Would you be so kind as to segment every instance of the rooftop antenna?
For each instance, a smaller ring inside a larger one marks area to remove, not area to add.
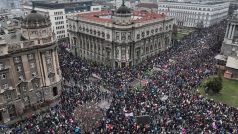
[[[124,0],[122,0],[122,6],[125,6],[125,4]]]
[[[32,1],[32,9],[31,13],[36,13],[35,8],[35,3],[36,2]]]

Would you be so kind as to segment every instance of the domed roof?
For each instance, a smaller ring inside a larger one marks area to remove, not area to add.
[[[128,7],[124,5],[124,3],[117,9],[116,13],[121,14],[127,14],[131,13],[131,11]]]
[[[26,16],[23,20],[22,25],[23,28],[35,28],[46,27],[50,25],[50,21],[49,18],[46,17],[41,14],[38,13],[34,10],[32,10],[30,14]]]
[[[30,23],[35,23],[36,22],[40,23],[41,22],[45,22],[45,20],[46,18],[42,15],[38,13],[34,10],[32,11],[31,12],[31,13],[25,17],[23,21]]]

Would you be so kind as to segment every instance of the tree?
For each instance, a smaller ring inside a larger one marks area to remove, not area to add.
[[[172,36],[172,40],[173,44],[174,46],[174,44],[177,39],[178,29],[176,24],[173,24]]]
[[[204,23],[205,22],[201,21],[197,23],[197,27],[196,27],[199,33],[199,36],[203,35],[201,33],[203,32],[201,32],[204,27]]]
[[[80,127],[85,134],[89,134],[91,133],[93,128],[96,128],[99,124],[100,119],[103,117],[103,114],[99,107],[97,106],[98,105],[91,102],[89,102],[87,103],[77,107],[75,113],[76,120],[80,123]]]
[[[204,29],[204,25],[203,21],[201,21],[197,23],[197,27],[200,31],[203,27]]]
[[[222,77],[220,73],[219,72],[218,76],[211,77],[206,81],[205,86],[208,90],[208,91],[212,91],[210,92],[217,94],[215,93],[219,93],[222,89],[223,85],[222,84]]]

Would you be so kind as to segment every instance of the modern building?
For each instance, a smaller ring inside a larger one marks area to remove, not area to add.
[[[1,0],[0,3],[0,9],[16,9],[21,7],[20,4],[20,0]]]
[[[42,14],[49,16],[52,24],[51,27],[56,36],[57,39],[59,40],[63,39],[67,39],[68,35],[68,22],[67,17],[76,13],[85,12],[87,12],[91,10],[96,11],[96,10],[100,10],[102,9],[98,6],[94,6],[92,5],[92,1],[79,2],[61,3],[56,3],[44,1],[40,1],[42,2],[34,2],[35,8],[35,10]],[[32,5],[24,5],[23,7],[26,15],[30,13],[32,9]]]
[[[140,0],[141,3],[152,3],[156,4],[160,2],[160,0]]]
[[[51,23],[48,17],[42,15],[33,10],[30,14],[25,17],[21,22],[21,28],[22,29],[18,30],[18,25],[14,25],[16,26],[15,32],[7,32],[9,34],[1,35],[0,40],[0,122],[5,123],[18,117],[25,113],[29,110],[33,110],[38,108],[44,105],[48,105],[52,103],[57,101],[61,93],[61,73],[59,65],[58,56],[57,51],[58,51],[55,37],[51,29]]]
[[[123,3],[115,12],[110,10],[80,14],[69,17],[69,34],[70,38],[71,50],[73,54],[82,58],[116,68],[121,67],[133,66],[162,51],[170,47],[171,43],[171,37],[172,31],[173,19],[162,14],[148,12],[142,11],[132,11]]]
[[[237,10],[235,11],[234,12],[232,18],[231,17],[228,21],[228,25],[226,31],[226,32],[221,50],[221,53],[215,57],[218,61],[218,65],[224,69],[225,71],[225,72],[224,76],[227,78],[231,78],[238,79],[238,10]]]
[[[230,2],[202,2],[198,3],[186,2],[160,2],[159,5],[158,9],[159,13],[164,13],[168,16],[173,17],[175,21],[173,22],[179,26],[192,27],[200,27],[200,26],[204,27],[208,27],[214,24],[219,22],[227,17],[228,13],[229,6]]]
[[[113,0],[112,2],[114,5],[116,9],[120,7],[122,5],[123,1],[124,0]],[[125,1],[124,3],[127,7],[131,8],[131,5],[130,1]]]
[[[158,12],[158,4],[152,3],[138,3],[135,7],[136,10],[142,10],[150,12]]]
[[[235,12],[234,11],[238,9],[238,1],[236,0],[231,0],[230,2],[229,11],[229,15],[231,15]]]

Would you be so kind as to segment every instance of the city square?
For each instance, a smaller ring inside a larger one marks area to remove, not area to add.
[[[2,65],[0,71],[4,71],[1,75],[2,80],[4,75],[9,81],[8,86],[0,91],[8,100],[1,99],[1,118],[0,133],[13,134],[99,134],[149,134],[200,133],[204,134],[217,133],[221,134],[225,133],[234,134],[238,133],[238,102],[234,101],[237,97],[237,70],[238,66],[237,59],[238,49],[237,45],[238,35],[238,9],[228,19],[222,19],[210,25],[208,21],[204,27],[196,27],[177,41],[173,41],[173,19],[164,13],[160,13],[132,10],[128,8],[123,0],[121,6],[114,11],[105,10],[71,15],[68,20],[69,40],[60,40],[61,35],[56,36],[52,31],[50,17],[41,15],[33,3],[33,7],[30,13],[21,20],[20,31],[15,37],[1,36],[0,49],[4,56],[0,61]],[[210,90],[206,82],[213,77],[222,77],[223,86],[220,92],[216,93]],[[21,36],[17,43],[18,35]]]

